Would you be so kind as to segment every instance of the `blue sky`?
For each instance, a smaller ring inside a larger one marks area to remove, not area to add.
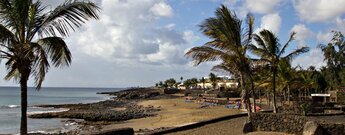
[[[308,46],[312,49],[307,53],[295,59],[293,64],[308,67],[312,65],[318,67],[324,65],[322,53],[316,46],[321,43],[327,43],[331,37],[330,30],[337,30],[345,32],[345,16],[344,0],[94,0],[102,9],[100,16],[100,20],[87,22],[82,28],[73,33],[65,39],[73,55],[73,61],[71,67],[60,69],[50,69],[43,86],[71,87],[120,87],[143,86],[151,86],[159,81],[174,78],[178,80],[181,76],[187,78],[207,76],[211,72],[210,70],[215,62],[205,63],[194,68],[190,60],[184,58],[184,53],[192,47],[199,46],[208,41],[208,39],[200,33],[198,25],[204,20],[214,15],[214,11],[222,4],[224,4],[236,12],[241,19],[249,12],[255,16],[255,28],[257,32],[264,28],[274,31],[280,39],[281,43],[285,43],[291,31],[297,32],[296,39],[290,47],[290,49],[295,49],[302,46]],[[52,8],[63,2],[63,0],[43,0],[44,4],[51,5]],[[14,82],[1,80],[0,85],[11,86],[18,85]],[[5,75],[4,70],[0,70],[1,75]]]

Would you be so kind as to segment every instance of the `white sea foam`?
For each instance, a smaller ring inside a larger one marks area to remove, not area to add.
[[[4,108],[8,109],[13,108],[19,108],[21,106],[19,105],[2,105],[4,106],[0,106],[0,108]]]
[[[70,126],[77,125],[77,122],[68,122],[70,123],[66,123],[65,126]]]
[[[19,105],[8,105],[9,108],[19,108],[21,106]]]
[[[64,112],[70,110],[65,108],[61,108],[59,109],[54,110],[40,111],[36,111],[26,113],[29,115],[40,114],[45,113],[49,113]]]
[[[31,131],[27,133],[32,133],[30,134],[34,133],[37,133],[46,134],[47,132],[39,130],[37,131]]]

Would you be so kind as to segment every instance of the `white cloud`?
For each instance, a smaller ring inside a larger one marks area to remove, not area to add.
[[[173,30],[175,27],[177,25],[172,23],[167,25],[164,27],[170,30]]]
[[[158,16],[168,17],[173,15],[173,9],[170,7],[171,6],[163,2],[159,2],[161,3],[155,3],[150,9],[150,11],[154,14]]]
[[[239,0],[224,0],[223,3],[223,4],[228,5],[236,5],[238,1]]]
[[[309,51],[309,52],[304,55],[302,55],[298,57],[294,60],[293,59],[292,65],[295,66],[299,65],[303,68],[305,69],[311,66],[315,66],[317,68],[321,68],[321,67],[326,65],[324,61],[322,60],[324,59],[322,51],[318,48],[314,48]]]
[[[345,1],[343,0],[293,0],[293,4],[296,11],[297,11],[298,15],[301,19],[306,21],[309,22],[324,22],[332,20],[344,14],[345,13],[345,9],[343,5],[345,5]]]
[[[162,49],[167,43],[174,48],[174,46],[180,46],[183,44],[187,43],[184,33],[173,30],[176,24],[169,24],[163,27],[155,27],[154,24],[162,17],[167,17],[173,14],[172,8],[163,0],[149,0],[141,1],[143,0],[133,1],[135,0],[125,1],[103,0],[101,4],[102,10],[102,15],[100,20],[89,23],[84,27],[86,29],[68,39],[77,45],[79,51],[90,56],[104,58],[102,59],[114,61],[125,60],[129,62],[146,62],[142,60],[143,56],[162,53],[161,51],[165,51],[164,53],[175,53],[167,51],[177,51],[172,49]],[[174,62],[181,64],[186,61],[184,57],[161,57],[168,63],[174,64]],[[159,62],[164,61],[159,59],[150,59],[150,62]]]
[[[166,65],[180,64],[184,64],[188,61],[184,58],[183,50],[177,46],[175,46],[169,43],[163,43],[163,44],[159,46],[159,50],[157,53],[146,55],[142,57],[141,61],[146,62],[153,64]],[[180,59],[183,59],[181,62]]]
[[[336,24],[336,30],[338,31],[345,32],[345,19],[343,19],[339,17],[337,17],[335,22]]]
[[[294,25],[292,29],[291,28],[290,32],[296,32],[295,38],[297,39],[295,40],[304,40],[308,38],[310,38],[314,36],[314,33],[303,24],[297,24],[295,25]]]
[[[298,47],[303,47],[308,46],[305,41],[305,40],[309,38],[313,38],[314,37],[314,33],[303,24],[297,24],[296,25],[295,24],[291,30],[290,29],[291,34],[292,32],[296,32],[295,38],[298,42]]]
[[[246,10],[253,13],[259,13],[263,14],[272,13],[274,12],[276,7],[280,2],[282,0],[245,0],[245,2],[243,4],[243,10]]]
[[[332,38],[333,34],[330,32],[318,32],[318,34],[316,36],[318,42],[324,44],[326,44],[330,42]]]
[[[256,33],[262,30],[262,29],[266,29],[271,31],[276,34],[280,33],[279,32],[282,20],[279,14],[278,13],[274,13],[272,14],[268,14],[262,17],[261,19],[261,23],[260,28],[256,29],[255,31]]]
[[[201,38],[200,37],[195,35],[193,31],[189,30],[185,31],[183,33],[183,39],[189,43],[192,43],[197,41]]]

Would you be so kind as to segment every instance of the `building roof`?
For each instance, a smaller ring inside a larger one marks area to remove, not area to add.
[[[330,94],[311,94],[311,96],[317,96],[326,97],[330,97]]]

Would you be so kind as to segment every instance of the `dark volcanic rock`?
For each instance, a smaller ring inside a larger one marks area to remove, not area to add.
[[[114,92],[102,92],[97,94],[106,94],[110,95],[115,96],[120,99],[146,99],[155,97],[160,95],[164,93],[164,91],[163,89],[151,88],[131,88],[126,90]]]
[[[32,118],[66,118],[83,119],[87,121],[120,121],[139,118],[147,117],[156,115],[153,113],[160,110],[152,107],[146,107],[140,106],[133,104],[127,104],[118,106],[114,105],[111,105],[107,106],[109,102],[103,102],[101,103],[105,103],[105,104],[98,106],[94,107],[96,108],[91,107],[95,105],[91,104],[87,104],[89,105],[83,104],[79,105],[63,105],[63,107],[71,108],[69,109],[71,110],[64,112],[47,113],[30,115],[29,117]],[[114,110],[114,107],[126,107],[126,109],[120,111]]]
[[[253,132],[253,124],[250,122],[246,121],[244,124],[243,129],[243,133],[246,133]]]
[[[49,113],[35,114],[28,116],[31,118],[62,118],[81,119],[86,120],[82,123],[79,123],[80,127],[72,132],[66,134],[82,134],[86,130],[91,132],[99,130],[96,125],[96,123],[109,123],[134,119],[146,117],[155,116],[155,112],[159,111],[161,108],[152,106],[146,107],[137,104],[137,102],[147,99],[172,98],[175,96],[170,95],[166,95],[162,94],[163,90],[159,89],[143,88],[136,88],[134,89],[130,89],[118,92],[110,92],[98,93],[101,94],[107,94],[112,95],[117,97],[111,100],[101,101],[96,103],[78,104],[47,105],[40,105],[37,107],[42,107],[65,108],[70,110],[63,112],[55,112]],[[64,134],[66,133],[58,133],[60,134]]]

